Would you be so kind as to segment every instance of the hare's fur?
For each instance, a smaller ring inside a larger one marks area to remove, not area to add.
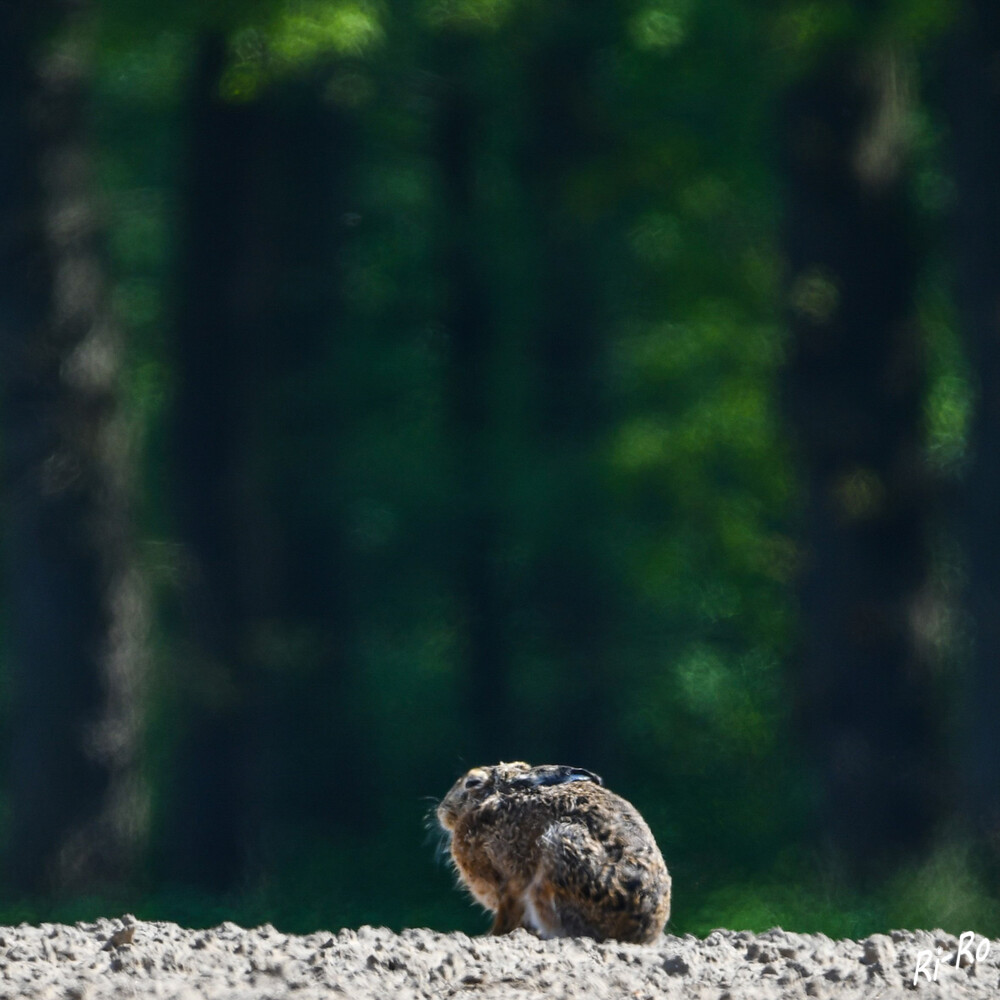
[[[660,935],[669,916],[671,879],[649,828],[632,804],[604,788],[598,776],[578,768],[550,765],[531,767],[522,761],[472,769],[456,782],[437,808],[438,822],[450,835],[450,851],[458,873],[476,900],[495,914],[491,933],[503,934],[522,926],[543,937],[582,936],[649,944]]]

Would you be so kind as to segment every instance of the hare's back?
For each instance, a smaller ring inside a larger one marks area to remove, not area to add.
[[[652,851],[659,855],[652,832],[636,808],[625,799],[601,785],[566,785],[550,789],[553,822],[576,823],[586,827],[592,837],[610,850],[624,853],[630,851],[642,854]]]

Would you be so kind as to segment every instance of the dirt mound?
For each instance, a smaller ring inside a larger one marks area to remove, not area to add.
[[[270,925],[247,930],[229,922],[208,930],[188,930],[171,923],[136,921],[128,918],[87,923],[0,928],[0,999],[173,998],[188,1000],[259,1000],[285,996],[299,999],[467,997],[485,1000],[526,997],[600,998],[800,998],[924,997],[983,998],[1000,996],[1000,942],[964,934],[962,940],[940,931],[897,931],[858,942],[772,930],[760,935],[719,930],[704,938],[665,936],[651,947],[573,939],[541,941],[520,930],[504,938],[479,938],[414,929],[400,933],[372,927],[299,936],[282,934]]]

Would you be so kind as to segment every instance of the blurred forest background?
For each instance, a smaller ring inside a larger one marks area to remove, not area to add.
[[[675,878],[674,932],[773,926],[851,935],[906,925],[1000,933],[1000,9],[994,0],[302,0],[4,0],[0,5],[0,439],[3,459],[0,702],[3,921],[120,913],[195,923],[272,921],[286,931],[371,923],[483,931],[488,921],[454,887],[426,813],[465,768],[505,758],[592,768],[647,816]]]

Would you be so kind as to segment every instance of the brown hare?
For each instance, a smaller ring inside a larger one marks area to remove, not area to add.
[[[437,820],[450,837],[450,851],[460,877],[477,901],[495,914],[491,934],[503,934],[521,926],[543,937],[580,936],[649,944],[660,935],[669,916],[671,879],[649,827],[632,805],[603,786],[602,778],[584,769],[557,765],[530,766],[522,761],[474,768],[457,781],[437,808]]]

